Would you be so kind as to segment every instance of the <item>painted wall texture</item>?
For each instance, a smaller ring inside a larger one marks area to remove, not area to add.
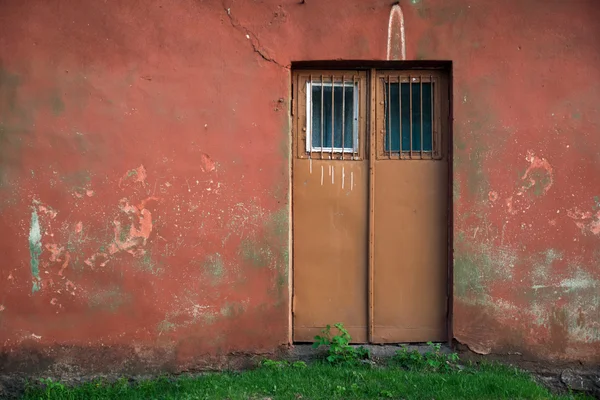
[[[237,352],[270,352],[288,343],[290,328],[289,229],[290,61],[347,59],[352,60],[386,60],[391,0],[194,1],[96,2],[4,0],[0,5],[0,348],[0,368],[14,372],[70,363],[86,370],[153,368],[178,370],[225,363]],[[453,60],[454,164],[454,336],[478,353],[517,351],[540,358],[600,361],[600,9],[596,1],[486,0],[403,0],[407,60]]]

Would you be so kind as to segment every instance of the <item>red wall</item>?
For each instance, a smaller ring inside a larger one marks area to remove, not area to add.
[[[218,363],[229,353],[272,351],[289,340],[289,113],[291,61],[332,59],[381,60],[386,57],[390,2],[353,0],[219,1],[74,2],[6,0],[0,6],[0,255],[0,343],[4,367],[24,370],[64,362],[94,369],[151,367],[180,369]],[[518,351],[545,358],[600,360],[600,166],[598,125],[600,121],[600,9],[594,0],[554,2],[528,1],[403,0],[407,59],[452,60],[454,93],[454,334],[477,352]]]

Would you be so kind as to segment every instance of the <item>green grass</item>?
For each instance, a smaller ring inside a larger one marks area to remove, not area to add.
[[[90,399],[286,399],[462,399],[571,399],[571,396],[553,396],[544,388],[539,386],[525,373],[503,366],[489,366],[445,372],[428,372],[402,368],[392,365],[383,367],[366,365],[350,366],[339,366],[317,363],[306,366],[302,363],[288,364],[276,362],[268,362],[258,369],[240,372],[213,373],[195,377],[161,378],[129,384],[125,379],[111,384],[98,381],[71,388],[56,382],[34,383],[28,387],[23,399],[52,399],[61,400]]]

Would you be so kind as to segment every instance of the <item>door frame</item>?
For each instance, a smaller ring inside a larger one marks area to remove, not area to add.
[[[289,256],[289,275],[288,344],[300,343],[293,340],[295,299],[294,292],[294,261],[293,246],[294,242],[293,227],[294,206],[293,201],[293,160],[296,148],[294,136],[298,129],[296,116],[298,101],[294,97],[295,93],[294,86],[294,73],[299,70],[307,71],[330,70],[335,71],[344,70],[367,71],[367,91],[369,111],[367,115],[367,126],[369,132],[373,132],[375,128],[376,99],[374,95],[376,88],[376,72],[382,70],[406,71],[415,70],[429,70],[440,71],[446,74],[448,94],[447,104],[448,116],[446,136],[441,144],[441,150],[446,152],[448,165],[447,206],[447,311],[446,319],[447,333],[446,343],[453,347],[454,329],[453,323],[454,285],[454,209],[453,186],[454,182],[453,121],[453,66],[452,61],[376,61],[371,62],[347,60],[338,60],[334,61],[292,61],[289,73],[289,89],[290,109],[288,114],[290,130],[288,166],[289,170],[288,180],[289,190],[288,196],[289,204],[289,242],[288,246]],[[371,142],[375,136],[370,134],[365,136],[365,157],[368,151],[369,163],[368,238],[368,275],[367,288],[368,308],[367,333],[369,344],[372,340],[373,328],[374,236],[374,188],[375,176],[374,165],[377,149]]]

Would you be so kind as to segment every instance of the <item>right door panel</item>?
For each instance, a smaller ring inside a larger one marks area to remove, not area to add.
[[[447,95],[447,87],[442,75],[422,75],[416,72],[399,75],[378,73],[375,85],[376,127],[373,169],[372,236],[372,314],[371,341],[375,343],[442,341],[447,339],[448,267],[448,160],[443,132],[447,132],[447,109],[440,100]]]

